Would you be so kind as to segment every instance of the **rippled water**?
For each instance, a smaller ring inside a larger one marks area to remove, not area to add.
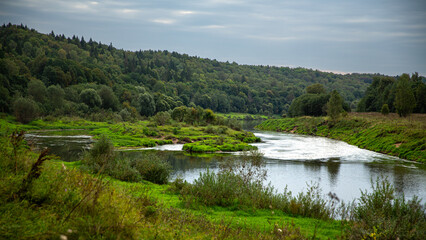
[[[295,194],[305,190],[308,184],[318,182],[324,194],[331,192],[336,193],[339,198],[346,200],[352,200],[360,196],[360,190],[371,190],[371,180],[380,177],[387,177],[394,185],[398,193],[404,193],[406,197],[411,198],[416,195],[426,200],[426,169],[424,165],[410,162],[394,157],[362,149],[343,142],[321,137],[260,131],[254,134],[261,138],[263,142],[255,144],[264,155],[267,161],[266,167],[268,172],[267,182],[271,183],[279,193],[286,187]],[[179,175],[191,183],[207,167],[213,170],[217,169],[218,162],[210,159],[205,163],[205,167],[199,166],[192,168],[182,168],[176,167],[175,177]]]
[[[32,146],[37,149],[41,149],[46,147],[49,148],[49,153],[55,155],[60,156],[62,160],[71,162],[79,160],[82,155],[84,151],[88,150],[93,142],[91,136],[83,135],[62,136],[52,135],[29,134],[25,134],[25,138],[28,143]]]
[[[294,194],[306,190],[307,183],[314,182],[319,184],[325,195],[329,192],[336,193],[339,198],[346,200],[351,200],[360,196],[360,190],[371,189],[370,180],[382,176],[387,177],[394,185],[398,193],[404,193],[407,198],[417,195],[426,200],[426,169],[425,165],[410,162],[394,157],[361,149],[343,142],[325,138],[292,134],[259,131],[254,134],[261,138],[263,142],[255,144],[264,155],[267,163],[268,180],[279,193],[287,186]],[[218,163],[233,156],[229,154],[193,155],[180,151],[183,145],[164,145],[151,148],[143,148],[143,150],[155,151],[172,164],[174,170],[173,178],[179,176],[190,182],[199,177],[200,172],[204,172],[208,168],[214,171],[218,169]],[[46,136],[42,137],[27,135],[27,139],[32,139],[34,144],[40,147],[46,146],[51,148],[52,152],[60,156],[67,161],[78,160],[79,155],[93,143],[89,136]],[[131,158],[139,158],[148,151],[127,151],[119,153]]]

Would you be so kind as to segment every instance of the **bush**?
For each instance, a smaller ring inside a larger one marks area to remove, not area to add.
[[[153,118],[155,122],[159,125],[165,125],[165,124],[170,122],[171,118],[170,114],[167,112],[158,112]]]
[[[377,179],[375,183],[372,182],[372,193],[362,192],[359,200],[359,204],[354,208],[354,222],[349,230],[349,237],[352,239],[364,239],[368,237],[376,237],[379,239],[423,239],[426,234],[426,218],[425,205],[421,205],[421,201],[416,197],[411,200],[406,201],[404,196],[396,196],[394,188],[386,178],[382,180]]]
[[[23,98],[21,97],[17,99],[13,102],[13,104],[14,114],[17,120],[18,121],[22,123],[28,123],[33,120],[38,116],[39,109],[37,105],[33,100],[27,98]]]
[[[171,167],[169,163],[153,154],[148,154],[141,159],[135,160],[117,156],[114,152],[114,147],[110,140],[106,136],[102,135],[100,139],[95,143],[93,147],[83,160],[84,167],[86,167],[90,170],[96,173],[101,172],[120,180],[135,182],[140,181],[143,179],[156,183],[161,184],[167,183],[171,172]]]
[[[148,181],[159,184],[164,184],[168,183],[168,180],[170,176],[171,170],[171,165],[166,161],[160,158],[154,154],[149,154],[143,158],[133,163],[135,169],[141,174],[142,178]]]
[[[388,104],[383,104],[382,108],[381,109],[381,113],[384,115],[388,115],[390,111],[389,108]]]

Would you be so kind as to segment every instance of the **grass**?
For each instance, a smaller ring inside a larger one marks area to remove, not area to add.
[[[356,238],[374,236],[388,236],[385,228],[379,228],[380,222],[376,222],[371,226],[367,219],[379,219],[384,223],[397,223],[403,220],[412,224],[403,226],[402,234],[408,233],[415,238],[424,236],[425,208],[400,200],[397,205],[390,201],[392,197],[382,198],[383,194],[388,197],[388,188],[380,188],[372,194],[364,194],[364,204],[358,206],[358,220],[351,222],[304,217],[297,213],[288,213],[275,207],[230,205],[223,206],[199,204],[188,206],[182,194],[175,191],[187,185],[179,181],[169,184],[159,185],[143,180],[136,182],[124,182],[102,174],[91,174],[81,170],[82,162],[65,163],[55,159],[49,159],[42,164],[38,175],[33,175],[32,180],[23,191],[22,184],[29,176],[30,169],[34,169],[34,163],[38,157],[37,153],[31,152],[19,137],[11,138],[2,129],[0,137],[0,224],[0,239],[50,239],[54,238],[85,239],[204,239],[335,239],[343,235],[343,238]],[[246,168],[242,177],[249,181],[258,179],[257,175]],[[94,151],[93,156],[110,152],[108,149],[104,151]],[[375,218],[377,213],[392,212],[380,218]],[[368,204],[381,202],[384,207]],[[398,210],[394,213],[388,209]],[[248,166],[243,163],[239,167]]]
[[[307,117],[276,119],[268,120],[257,126],[257,129],[275,131],[280,131],[303,134],[322,136],[344,141],[362,148],[399,157],[404,159],[426,163],[426,114],[413,114],[406,118],[401,118],[394,114],[390,114],[386,116],[378,113],[350,113],[345,118],[341,119],[336,123],[331,123],[327,117]]]
[[[239,113],[216,113],[216,115],[231,119],[242,120],[266,120],[271,118],[265,115],[257,114]]]
[[[97,140],[103,135],[107,136],[117,148],[148,147],[159,145],[178,143],[189,143],[191,147],[187,147],[188,151],[197,152],[230,151],[239,151],[251,148],[247,143],[256,142],[260,140],[251,133],[242,130],[238,131],[226,126],[194,126],[179,122],[174,122],[170,125],[158,126],[154,123],[150,121],[141,121],[133,123],[127,122],[114,123],[89,121],[77,118],[62,118],[54,121],[42,120],[37,120],[33,121],[28,124],[23,124],[17,123],[11,116],[6,116],[0,119],[0,129],[13,129],[49,135],[90,135]]]

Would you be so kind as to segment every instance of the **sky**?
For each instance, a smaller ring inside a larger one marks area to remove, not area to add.
[[[75,35],[107,44],[111,43],[118,48],[128,50],[167,50],[222,61],[236,62],[240,64],[301,67],[339,73],[379,73],[393,76],[417,72],[426,77],[426,0],[420,0],[227,0],[95,0],[91,1],[73,0],[0,0],[0,23],[24,24],[43,33],[65,34],[68,38]]]

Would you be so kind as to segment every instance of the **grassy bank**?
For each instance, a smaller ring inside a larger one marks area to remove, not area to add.
[[[181,122],[172,122],[166,125],[158,125],[154,121],[120,122],[115,123],[111,122],[98,122],[90,121],[78,118],[62,118],[51,120],[36,120],[26,124],[21,124],[15,121],[13,117],[9,116],[4,116],[0,121],[0,125],[1,129],[10,129],[23,130],[30,133],[32,132],[47,135],[79,135],[83,134],[92,136],[96,139],[103,135],[107,136],[111,140],[115,147],[122,148],[152,147],[158,145],[181,143],[187,144],[186,150],[194,152],[235,151],[254,148],[247,143],[259,141],[252,133],[241,130],[236,130],[225,125],[212,125],[200,126],[188,124]]]
[[[386,116],[376,113],[351,113],[336,123],[332,123],[325,117],[307,117],[276,119],[267,120],[256,127],[261,130],[277,131],[320,136],[341,140],[353,145],[370,150],[400,157],[401,158],[426,163],[426,114],[414,114],[407,118],[401,118],[394,114],[390,114]]]
[[[425,218],[424,209],[417,200],[407,202],[395,197],[393,188],[386,182],[382,185],[378,185],[372,194],[362,194],[360,205],[354,206],[354,210],[345,221],[332,220],[329,210],[334,208],[332,203],[322,199],[316,191],[299,194],[295,196],[274,193],[270,187],[260,184],[264,176],[262,168],[261,155],[243,155],[234,162],[228,162],[223,165],[219,174],[208,173],[202,174],[192,185],[179,180],[161,185],[144,180],[150,169],[134,166],[132,162],[122,162],[114,156],[112,144],[103,136],[80,162],[66,163],[46,154],[32,152],[19,133],[8,134],[2,129],[0,136],[0,239],[204,239],[338,239],[373,239],[378,236],[384,239],[423,239],[425,227]],[[123,181],[110,177],[116,173],[130,173],[133,167],[143,178],[130,181]],[[139,159],[143,163],[156,164],[148,159]],[[151,160],[158,163],[160,159],[151,156]]]
[[[175,184],[158,185],[147,181],[129,182],[120,181],[100,173],[95,174],[82,170],[80,162],[66,163],[52,157],[31,151],[19,135],[2,135],[0,140],[0,239],[166,239],[306,239],[315,236],[316,239],[335,239],[342,231],[340,221],[321,220],[291,215],[266,209],[243,209],[232,207],[205,206],[187,207],[180,194],[173,189]]]

